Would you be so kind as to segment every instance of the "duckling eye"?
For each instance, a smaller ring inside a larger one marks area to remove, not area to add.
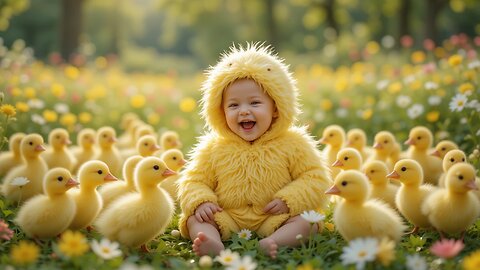
[[[388,142],[388,140],[385,140],[384,143],[387,144]]]
[[[177,157],[173,157],[173,160],[177,160]]]
[[[458,178],[459,180],[463,180],[464,179],[463,175],[459,175]]]
[[[61,137],[58,135],[55,137],[58,139]]]
[[[159,170],[159,166],[158,165],[154,165],[153,168],[155,170]]]
[[[462,158],[462,162],[465,162],[465,158]]]
[[[344,157],[344,159],[346,162],[349,158],[348,157]]]
[[[418,135],[417,140],[421,140],[421,138],[423,137],[419,136]]]
[[[144,143],[145,146],[148,146],[148,143]]]
[[[347,181],[342,181],[341,185],[344,186],[346,186],[347,185]]]
[[[455,161],[454,158],[451,158],[450,161],[453,162]]]
[[[444,147],[442,147],[441,150],[444,151],[447,149]]]
[[[402,171],[406,171],[406,167],[402,167],[401,170]]]
[[[329,134],[329,137],[333,137],[333,134]]]
[[[63,177],[60,176],[56,179],[61,182],[62,180],[63,182]]]
[[[33,145],[33,141],[32,143],[30,140],[29,145]]]
[[[108,136],[105,134],[103,134],[103,137],[106,138]]]
[[[370,173],[374,173],[376,171],[374,170],[370,170]]]
[[[103,171],[102,170],[98,170],[97,172],[99,175],[103,174]]]

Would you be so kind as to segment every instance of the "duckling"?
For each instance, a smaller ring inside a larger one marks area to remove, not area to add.
[[[168,130],[164,132],[160,135],[159,142],[161,148],[157,153],[156,155],[161,158],[161,154],[166,151],[170,149],[181,149],[182,145],[182,143],[179,137],[178,133],[172,130]]]
[[[76,161],[74,157],[70,152],[66,146],[72,144],[69,138],[69,134],[67,130],[63,128],[54,128],[49,134],[49,147],[44,153],[40,154],[47,164],[48,168],[60,167],[68,169],[70,171],[72,171],[74,167]]]
[[[340,196],[344,198],[337,205],[334,211],[333,218],[334,223],[339,232],[345,240],[349,241],[359,237],[375,237],[379,239],[386,237],[398,243],[406,227],[403,223],[401,217],[390,207],[386,204],[378,200],[367,200],[370,191],[366,176],[355,170],[341,171],[335,179],[334,185],[324,193],[328,194],[332,194]]]
[[[120,175],[121,171],[122,161],[121,156],[118,150],[114,145],[117,140],[116,138],[116,134],[115,130],[111,127],[103,127],[98,130],[97,135],[97,141],[100,148],[99,152],[94,159],[102,161],[106,163],[110,170],[114,175]]]
[[[43,192],[43,178],[47,171],[47,165],[44,160],[40,157],[40,153],[46,150],[43,138],[38,134],[33,133],[25,136],[21,141],[20,150],[24,163],[21,165],[11,169],[4,179],[4,183],[2,188],[2,192],[6,198],[16,202],[23,201]],[[30,181],[29,183],[20,187],[11,184],[17,177],[25,177]]]
[[[443,172],[439,178],[438,182],[438,186],[444,188],[445,186],[445,178],[448,171],[454,164],[461,162],[466,162],[467,158],[466,159],[466,154],[461,150],[457,149],[453,149],[445,154],[442,163]]]
[[[479,190],[475,183],[475,169],[471,164],[463,163],[456,163],[448,170],[446,178],[446,189],[439,189],[426,199],[422,206],[422,211],[428,218],[431,223],[439,232],[443,239],[443,233],[453,234],[462,232],[461,239],[463,239],[465,232],[475,221],[479,217],[480,211],[480,202],[469,190]]]
[[[124,164],[123,173],[125,181],[118,181],[112,182],[102,186],[99,190],[101,196],[103,201],[103,209],[106,209],[113,201],[121,196],[130,192],[136,192],[133,175],[134,174],[134,170],[138,163],[142,160],[142,156],[135,155],[128,158]]]
[[[142,250],[148,251],[146,244],[164,231],[166,227],[169,223],[174,213],[174,204],[170,196],[162,189],[158,187],[159,182],[176,173],[167,168],[166,164],[158,157],[153,156],[144,158],[137,166],[134,173],[136,185],[139,193],[133,193],[123,196],[110,205],[98,218],[95,225],[99,232],[109,239],[130,247],[137,247],[141,246]]]
[[[452,141],[448,140],[443,140],[439,142],[438,142],[434,150],[430,155],[439,157],[439,158],[443,159],[446,154],[447,153],[451,150],[458,149],[458,145]]]
[[[358,128],[355,128],[348,131],[346,136],[347,136],[346,146],[351,147],[357,149],[360,153],[362,157],[362,160],[367,160],[372,153],[373,153],[373,149],[372,148],[367,146],[367,138],[366,134],[362,129]]]
[[[143,157],[151,156],[155,154],[155,152],[156,152],[161,149],[159,145],[156,142],[156,140],[155,136],[151,135],[144,135],[138,139],[134,150],[130,149],[126,149],[122,151],[121,152],[122,158],[126,159],[131,156],[135,155],[139,155]]]
[[[186,164],[183,154],[180,150],[176,149],[170,149],[162,154],[161,159],[166,163],[167,167],[177,173],[177,174],[168,177],[160,183],[160,187],[167,191],[174,201],[177,201],[178,196],[177,194],[178,186],[177,181],[180,176],[178,173],[181,168]]]
[[[50,170],[46,173],[43,182],[43,187],[46,194],[39,194],[25,202],[19,211],[14,222],[30,237],[37,238],[51,238],[60,234],[66,230],[74,217],[76,209],[75,203],[71,197],[66,194],[67,190],[80,184],[74,180],[68,170],[64,168],[57,167]]]
[[[423,184],[423,172],[419,163],[412,159],[404,159],[396,162],[394,169],[387,177],[397,179],[401,182],[401,186],[398,191],[396,197],[396,207],[407,220],[415,226],[410,233],[416,233],[421,228],[425,228],[432,227],[426,215],[422,213],[420,207],[427,197],[435,190],[434,186],[427,184]]]
[[[384,162],[389,170],[392,170],[394,163],[391,163],[390,156],[395,149],[397,143],[395,137],[391,132],[387,131],[380,131],[375,135],[374,139],[374,143],[373,147],[374,151],[373,155],[371,155],[368,161],[377,160]]]
[[[362,163],[362,159],[361,155],[357,149],[351,148],[348,147],[341,150],[337,153],[337,157],[335,162],[330,166],[335,167],[337,167],[343,170],[358,170],[358,172],[361,168]]]
[[[407,152],[407,158],[413,159],[417,161],[422,167],[423,171],[424,182],[429,183],[436,185],[440,176],[442,172],[442,161],[436,157],[429,155],[428,153],[432,144],[433,136],[431,132],[428,128],[421,126],[417,126],[410,130],[409,137],[405,144],[410,145],[410,147]]]
[[[77,144],[79,147],[72,150],[72,153],[76,159],[76,162],[73,171],[75,173],[77,172],[81,165],[87,161],[91,160],[95,157],[96,153],[95,147],[95,135],[96,137],[95,130],[88,128],[84,128],[78,133],[77,140]]]
[[[318,142],[322,144],[326,144],[327,145],[325,149],[323,149],[323,154],[325,159],[330,166],[332,172],[332,177],[335,177],[341,170],[338,168],[331,166],[335,161],[338,153],[343,146],[345,141],[345,131],[341,126],[337,125],[330,125],[325,128],[323,132],[322,137]]]
[[[130,143],[133,139],[132,135],[132,131],[133,123],[138,120],[139,120],[138,115],[132,112],[128,112],[123,115],[121,120],[120,127],[124,132],[118,137],[118,141],[117,144],[120,149],[126,148],[126,146],[130,145]]]
[[[99,193],[97,192],[96,187],[101,185],[109,181],[119,180],[111,174],[106,163],[98,160],[92,160],[86,162],[80,167],[78,177],[80,184],[80,189],[72,190],[68,191],[68,195],[74,199],[77,209],[75,216],[69,226],[70,229],[75,230],[80,230],[90,225],[98,215],[103,205],[102,199]]]
[[[396,209],[395,198],[399,187],[396,185],[390,183],[387,178],[388,170],[387,166],[381,161],[374,160],[366,163],[363,168],[365,174],[369,180],[372,188],[372,191],[369,198],[372,199],[379,199],[389,204],[392,208]]]
[[[9,141],[9,151],[7,151],[0,153],[0,176],[7,174],[9,170],[13,168],[22,164],[23,163],[20,151],[20,146],[21,140],[25,137],[25,133],[18,132],[10,136]]]

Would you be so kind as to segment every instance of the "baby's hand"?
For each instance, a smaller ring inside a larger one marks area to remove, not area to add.
[[[287,213],[289,212],[289,209],[287,205],[283,200],[279,199],[275,199],[270,202],[264,207],[263,211],[268,214],[273,214],[275,215]]]
[[[210,223],[214,222],[214,214],[219,211],[223,210],[221,207],[214,203],[210,202],[204,202],[206,203],[202,203],[200,206],[199,205],[195,211],[195,216],[198,222],[206,222]]]

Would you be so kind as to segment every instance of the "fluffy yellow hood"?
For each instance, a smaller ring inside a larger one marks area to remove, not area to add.
[[[247,48],[233,46],[223,55],[218,63],[207,71],[207,78],[202,86],[203,96],[201,101],[202,107],[202,116],[205,120],[208,128],[215,133],[221,136],[233,138],[237,136],[228,128],[222,107],[222,95],[225,88],[237,79],[248,78],[252,79],[262,86],[269,96],[274,100],[278,110],[279,116],[273,123],[271,129],[258,140],[264,141],[274,138],[294,124],[297,117],[300,112],[298,102],[298,91],[295,80],[292,75],[288,70],[288,66],[277,55],[273,54],[270,47],[265,47],[257,43],[255,44],[247,44]]]

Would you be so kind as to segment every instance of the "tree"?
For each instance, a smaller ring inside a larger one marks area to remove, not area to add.
[[[411,5],[411,1],[409,0],[402,0],[401,3],[399,12],[398,39],[399,41],[401,37],[412,34],[410,32],[410,22],[409,24]]]
[[[72,55],[77,52],[80,42],[80,36],[82,31],[83,15],[83,6],[84,0],[62,0],[61,6],[60,27],[60,48],[61,54],[64,59],[69,60]]]
[[[436,43],[438,43],[438,29],[437,20],[438,16],[442,10],[446,5],[448,2],[448,0],[426,0],[426,4],[425,25],[425,39],[430,39],[434,41]]]

